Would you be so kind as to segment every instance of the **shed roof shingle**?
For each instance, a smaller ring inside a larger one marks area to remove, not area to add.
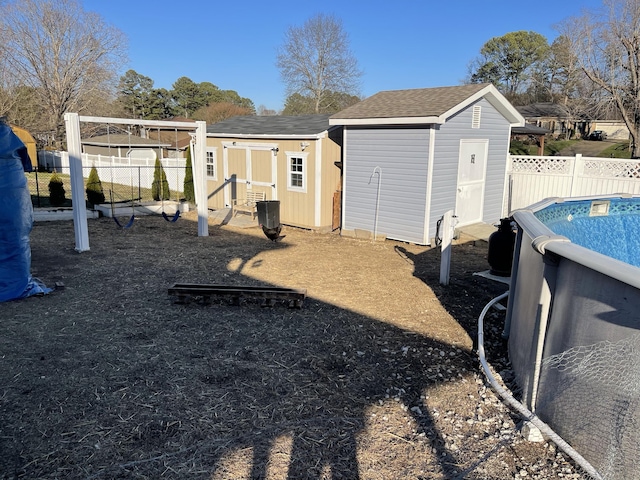
[[[289,136],[316,135],[332,128],[329,124],[329,119],[330,115],[324,114],[318,114],[316,115],[282,116],[238,116],[213,124],[207,126],[207,133],[212,134],[270,136],[276,136],[280,137]]]
[[[417,89],[386,91],[379,92],[364,100],[333,115],[331,119],[397,118],[408,117],[437,117],[455,107],[474,94],[487,87],[488,84],[471,84],[467,85]]]

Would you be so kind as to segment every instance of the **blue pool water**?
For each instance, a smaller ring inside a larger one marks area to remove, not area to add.
[[[573,243],[632,265],[640,267],[640,199],[617,199],[612,199],[577,201],[571,201],[555,204],[533,214],[554,233],[568,237]],[[594,206],[596,211],[592,212],[592,202],[597,202],[600,206]]]

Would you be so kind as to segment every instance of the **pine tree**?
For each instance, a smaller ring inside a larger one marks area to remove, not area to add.
[[[162,200],[170,200],[170,193],[168,181],[164,170],[160,161],[157,157],[155,163],[153,182],[152,185],[152,197],[155,201]]]
[[[192,165],[190,145],[186,151],[186,161],[184,183],[184,196],[186,201],[191,203],[195,203],[195,198]]]
[[[88,202],[93,205],[101,204],[105,202],[105,197],[102,184],[95,166],[92,166],[87,182],[86,190],[87,198]]]
[[[62,179],[58,173],[54,171],[51,177],[48,185],[49,193],[49,198],[51,206],[62,206],[66,201],[66,194],[63,183]]]

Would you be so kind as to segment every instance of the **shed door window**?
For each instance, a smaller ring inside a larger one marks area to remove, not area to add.
[[[217,176],[216,161],[216,153],[215,149],[206,149],[206,173],[208,177],[215,180]]]
[[[287,153],[288,165],[288,190],[304,192],[306,191],[306,179],[307,175],[306,168],[306,160],[307,154],[301,153]]]

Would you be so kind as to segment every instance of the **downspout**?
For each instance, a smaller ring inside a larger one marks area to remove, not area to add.
[[[376,197],[375,215],[374,220],[373,242],[375,242],[377,237],[377,230],[379,207],[380,195],[382,170],[380,166],[376,166],[373,170],[369,180],[368,184],[371,184],[371,180],[374,175],[378,174],[378,181]]]

